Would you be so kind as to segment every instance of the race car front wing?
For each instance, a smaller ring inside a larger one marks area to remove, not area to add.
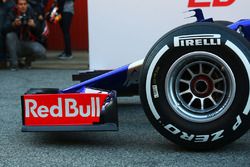
[[[21,97],[22,103],[22,113],[23,121],[22,132],[38,132],[61,131],[114,131],[118,130],[118,123],[117,102],[116,91],[107,91],[99,90],[95,89],[85,88],[85,91],[81,93],[68,93],[66,94],[58,92],[58,93],[49,94],[45,92],[35,91],[37,93],[34,93],[34,89],[31,89],[25,94]]]

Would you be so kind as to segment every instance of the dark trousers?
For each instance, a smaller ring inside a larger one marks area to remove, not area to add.
[[[64,50],[65,54],[70,55],[72,54],[71,48],[71,44],[70,29],[71,24],[72,20],[73,14],[68,12],[63,12],[62,15],[62,19],[60,23],[60,26],[62,30],[64,39],[64,44],[65,48]]]
[[[4,19],[5,15],[4,11],[0,5],[0,61],[5,61],[6,58],[5,55],[4,45],[5,47],[4,41],[4,37],[1,32],[2,28],[2,26],[4,23]]]
[[[24,57],[27,59],[32,60],[36,59],[37,58],[45,58],[46,56],[46,50],[40,43],[32,41],[20,41],[17,36],[16,33],[12,32],[6,35],[6,44],[8,55],[10,59],[10,64],[13,65],[17,65],[18,63],[19,58]]]

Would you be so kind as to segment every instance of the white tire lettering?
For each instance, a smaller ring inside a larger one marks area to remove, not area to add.
[[[160,116],[157,111],[153,103],[152,97],[151,86],[151,80],[153,75],[154,69],[156,65],[164,53],[168,50],[169,50],[169,47],[166,45],[158,52],[153,61],[152,61],[147,74],[146,83],[146,95],[147,99],[150,109],[156,120],[160,119]]]
[[[179,129],[174,126],[170,124],[169,124],[165,126],[165,130],[166,129],[170,132],[175,135],[181,132]]]
[[[242,121],[240,116],[238,115],[236,118],[236,122],[233,127],[232,129],[235,131],[236,129],[237,131],[237,128],[241,125]]]
[[[248,75],[248,79],[250,79],[250,67],[249,62],[245,55],[235,44],[228,40],[229,41],[226,41],[225,45],[227,46],[236,53],[241,60],[244,65],[245,68]],[[248,115],[250,111],[250,90],[248,90],[249,94],[248,92],[248,99],[245,107],[243,111],[243,114]],[[250,83],[249,81],[249,85],[250,87]]]
[[[193,141],[198,143],[201,142],[207,142],[209,138],[209,135],[198,135],[195,137],[195,141]]]
[[[192,135],[188,135],[186,132],[182,132],[182,136],[181,134],[180,138],[188,141],[192,141],[195,136],[196,135],[190,134]]]
[[[247,116],[248,116],[248,115],[250,111],[249,109],[248,111],[246,110],[242,113]]]
[[[220,130],[222,131],[219,131],[215,133],[211,134],[211,136],[214,136],[211,141],[215,141],[220,139],[224,137],[222,134],[223,134],[224,130]]]

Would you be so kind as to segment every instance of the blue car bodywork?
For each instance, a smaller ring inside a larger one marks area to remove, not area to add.
[[[143,59],[136,62],[121,67],[112,71],[103,74],[93,78],[67,88],[60,91],[62,93],[84,93],[86,87],[90,87],[95,88],[107,90],[115,90],[119,93],[125,94],[126,95],[130,94],[131,95],[138,94],[138,82],[140,71],[140,69],[143,63]]]
[[[245,38],[249,41],[250,41],[250,20],[248,19],[243,19],[245,20],[240,20],[228,26],[228,28],[229,28],[235,31],[239,30],[240,27],[242,32],[243,33]]]

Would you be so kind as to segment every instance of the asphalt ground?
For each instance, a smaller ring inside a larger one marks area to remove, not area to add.
[[[140,105],[134,104],[134,100],[122,101],[120,99],[119,110],[120,130],[118,132],[78,133],[21,133],[21,111],[20,96],[29,88],[55,87],[62,88],[67,87],[77,82],[71,81],[71,75],[78,72],[75,70],[44,70],[34,69],[32,70],[20,70],[16,72],[12,72],[8,70],[0,70],[0,166],[22,166],[26,167],[31,166],[93,166],[100,167],[105,166],[109,167],[118,166],[182,166],[213,166],[229,166],[250,167],[250,131],[237,141],[223,148],[207,152],[198,152],[186,150],[175,145],[168,141],[156,132],[147,119]]]

